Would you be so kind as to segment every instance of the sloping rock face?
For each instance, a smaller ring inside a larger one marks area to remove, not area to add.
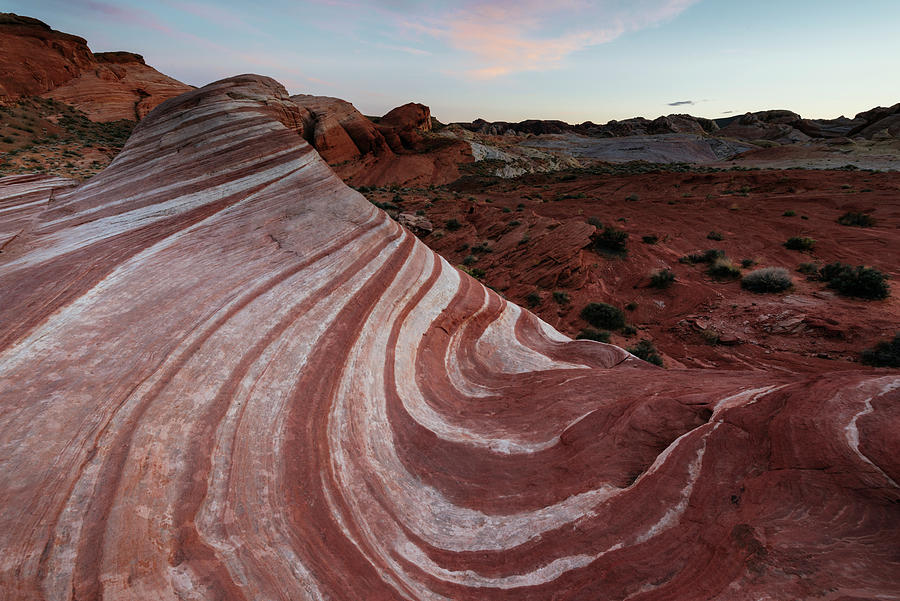
[[[306,95],[295,95],[290,98],[300,107],[303,123],[303,135],[344,181],[356,185],[414,184],[420,185],[445,184],[458,178],[460,165],[474,161],[470,147],[465,141],[445,138],[426,138],[422,134],[431,130],[430,108],[422,104],[410,103],[394,109],[378,120],[377,124],[363,115],[350,103],[336,98]]]
[[[0,102],[9,102],[21,97],[39,95],[67,103],[84,112],[93,120],[104,122],[122,119],[138,120],[163,101],[188,91],[190,87],[147,66],[140,55],[124,52],[92,54],[84,39],[56,31],[38,20],[2,12],[0,21]]]
[[[299,110],[277,82],[243,75],[169,100],[145,118],[111,167],[77,188],[56,193],[0,255],[0,450],[0,585],[7,599],[631,599],[888,598],[900,588],[896,543],[900,535],[899,375],[854,373],[802,378],[782,374],[660,370],[614,346],[568,339],[451,266],[339,180],[298,133]],[[4,209],[16,204],[0,181]]]

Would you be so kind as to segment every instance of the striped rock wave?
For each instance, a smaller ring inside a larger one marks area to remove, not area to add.
[[[163,103],[139,124],[123,151],[105,171],[82,184],[28,175],[0,179],[0,550],[0,588],[3,599],[258,599],[262,600],[515,599],[896,599],[900,590],[900,376],[890,372],[838,373],[802,378],[783,373],[662,370],[612,345],[569,339],[453,267],[342,182],[301,138],[299,112],[279,83],[248,74],[221,81]]]

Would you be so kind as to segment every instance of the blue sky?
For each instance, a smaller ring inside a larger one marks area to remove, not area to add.
[[[58,30],[83,36],[94,51],[127,50],[143,54],[148,64],[184,82],[200,86],[223,77],[250,72],[273,76],[292,92],[336,96],[352,102],[365,114],[379,115],[407,101],[423,102],[441,121],[548,119],[560,119],[575,123],[684,112],[712,118],[771,108],[787,108],[809,117],[836,117],[899,102],[900,0],[630,0],[484,1],[340,0],[243,2],[202,0],[188,1],[6,0],[2,10],[39,18]]]

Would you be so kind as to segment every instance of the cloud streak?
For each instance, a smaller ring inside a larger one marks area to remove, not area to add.
[[[472,1],[457,3],[452,8],[432,14],[415,14],[401,19],[401,27],[436,39],[467,56],[465,74],[475,79],[487,79],[518,72],[547,70],[559,67],[567,56],[590,47],[610,42],[626,33],[658,25],[677,16],[699,0],[563,0],[553,3],[540,2],[535,0],[495,0],[490,2]],[[388,8],[384,3],[380,3],[380,10]]]

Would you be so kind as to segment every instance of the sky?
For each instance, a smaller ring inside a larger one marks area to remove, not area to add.
[[[240,73],[258,73],[278,79],[290,92],[334,96],[350,101],[366,115],[379,115],[409,101],[430,105],[433,116],[442,121],[558,119],[574,123],[685,113],[711,118],[781,107],[811,118],[833,118],[899,102],[900,0],[555,0],[469,0],[421,2],[410,0],[259,0],[252,3],[233,0],[1,0],[0,10],[39,18],[53,28],[85,38],[93,52],[123,50],[141,53],[151,67],[196,87]]]

